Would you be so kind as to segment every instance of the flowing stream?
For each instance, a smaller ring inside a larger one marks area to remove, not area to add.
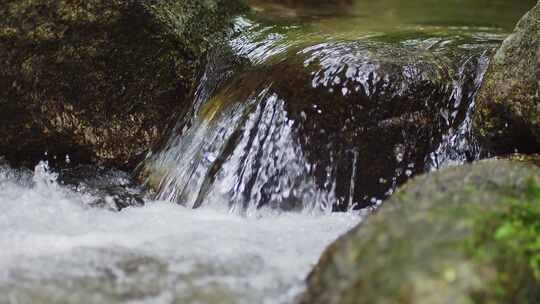
[[[241,217],[218,209],[208,208],[192,210],[166,202],[155,201],[142,208],[128,208],[119,213],[89,206],[97,198],[85,191],[77,191],[58,182],[54,173],[48,172],[45,164],[39,164],[33,172],[23,172],[5,167],[0,170],[0,283],[0,303],[288,303],[302,288],[304,278],[326,245],[359,222],[359,216],[351,214],[312,214],[302,213],[276,214],[269,210],[263,210],[256,215]],[[120,174],[107,177],[110,183],[122,183],[125,176]]]
[[[230,38],[212,52],[191,105],[179,114],[161,141],[133,174],[145,187],[139,186],[129,173],[101,168],[57,173],[42,162],[32,171],[0,165],[0,303],[292,303],[304,287],[304,280],[326,246],[360,222],[372,206],[377,206],[411,176],[477,158],[480,153],[470,132],[470,114],[474,107],[474,97],[493,52],[530,5],[505,1],[393,1],[345,1],[343,5],[320,8],[281,5],[266,1],[251,0],[255,12],[235,18]]]

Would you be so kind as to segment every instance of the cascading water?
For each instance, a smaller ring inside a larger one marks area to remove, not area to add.
[[[216,51],[195,97],[192,109],[182,116],[167,142],[148,157],[141,172],[149,185],[156,190],[158,198],[177,202],[195,208],[205,204],[221,205],[226,209],[251,212],[262,206],[285,210],[343,210],[374,205],[387,197],[403,182],[414,174],[453,163],[461,163],[475,158],[478,152],[468,133],[468,121],[474,95],[479,86],[488,61],[487,53],[496,46],[496,36],[489,33],[473,33],[458,29],[441,32],[439,28],[418,29],[387,33],[342,33],[330,36],[299,26],[268,26],[240,17],[236,22],[237,33],[228,45]],[[243,63],[230,69],[226,63],[231,61]]]
[[[526,8],[507,1],[492,1],[500,5],[517,7],[510,21],[499,6],[487,7],[483,1],[439,1],[443,11],[437,11],[425,0],[346,1],[334,10],[290,8],[265,1],[251,0],[257,14],[237,18],[232,38],[213,52],[190,107],[178,115],[176,123],[136,172],[155,193],[155,197],[142,199],[142,189],[132,182],[129,174],[100,168],[82,167],[54,173],[41,163],[33,172],[11,168],[0,161],[0,303],[291,303],[304,286],[304,279],[326,245],[361,221],[362,215],[350,209],[378,204],[411,175],[476,158],[479,152],[468,131],[475,92],[480,84],[491,53]],[[477,10],[484,9],[478,17],[463,13]],[[350,212],[331,213],[331,209]]]

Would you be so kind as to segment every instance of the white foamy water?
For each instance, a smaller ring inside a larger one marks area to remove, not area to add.
[[[147,202],[147,206],[140,208],[129,208],[119,213],[86,207],[93,198],[59,185],[43,166],[38,166],[33,177],[19,177],[14,170],[0,167],[0,303],[275,303],[290,303],[296,294],[302,291],[304,279],[327,245],[360,221],[360,216],[351,214],[305,214],[291,213],[273,214],[262,211],[256,215],[245,217],[231,214],[226,211],[206,208],[193,210],[165,202]]]

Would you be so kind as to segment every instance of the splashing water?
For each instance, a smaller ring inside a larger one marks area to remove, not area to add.
[[[193,210],[165,202],[152,201],[142,208],[128,208],[119,213],[88,207],[95,197],[75,191],[58,183],[55,175],[48,171],[44,163],[36,166],[35,173],[14,170],[6,167],[0,169],[0,284],[0,303],[111,303],[124,302],[139,303],[288,303],[303,287],[303,280],[325,246],[361,220],[356,214],[286,214],[276,215],[270,210],[261,210],[258,216],[242,217],[208,208]]]

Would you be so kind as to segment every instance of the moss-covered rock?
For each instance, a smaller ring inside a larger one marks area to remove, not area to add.
[[[418,177],[407,184],[377,212],[328,248],[308,279],[308,291],[300,298],[300,303],[496,303],[535,303],[540,296],[540,277],[538,273],[538,248],[540,229],[540,170],[536,166],[525,163],[505,160],[488,160],[471,165],[456,167]]]
[[[512,35],[506,39],[494,57],[478,96],[476,113],[474,119],[475,128],[487,149],[496,153],[513,152],[516,148],[521,152],[540,152],[540,3],[521,19]]]
[[[50,155],[70,154],[72,159],[117,165],[128,165],[148,149],[175,108],[182,107],[191,91],[196,77],[204,61],[204,55],[216,33],[225,25],[229,16],[243,8],[241,1],[210,0],[166,1],[140,0],[134,1],[112,0],[68,0],[58,1],[36,0],[5,0],[0,7],[0,123],[0,153],[14,163],[29,164],[42,157],[47,150]]]

